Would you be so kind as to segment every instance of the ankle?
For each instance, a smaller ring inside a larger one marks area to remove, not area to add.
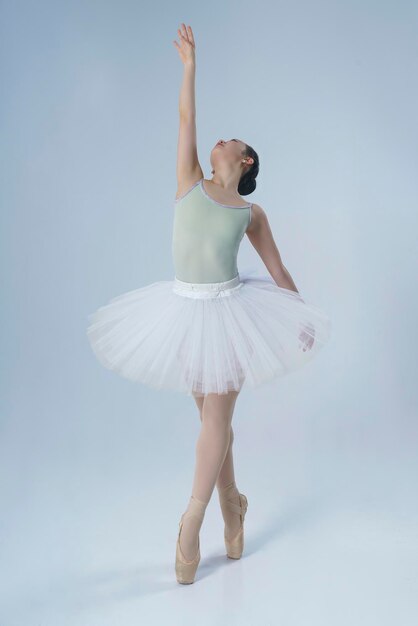
[[[218,488],[219,497],[224,498],[238,496],[239,492],[235,480],[233,480],[227,484],[222,486]]]
[[[234,478],[233,480],[225,484],[225,483],[218,485],[218,489],[220,490],[224,490],[229,488],[233,486],[236,486],[236,482]]]
[[[208,502],[200,499],[195,496],[192,494],[190,498],[195,504],[200,506],[202,509],[206,509]]]
[[[195,497],[195,496],[191,495],[189,501],[186,511],[184,513],[184,517],[195,517],[201,522],[203,521],[208,503]]]

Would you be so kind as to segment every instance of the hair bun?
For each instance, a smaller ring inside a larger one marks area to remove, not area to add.
[[[238,193],[243,196],[251,194],[255,189],[256,187],[256,181],[255,177],[254,177],[249,174],[248,175],[243,177],[240,181],[238,187]]]
[[[245,149],[244,156],[249,157],[253,159],[253,163],[242,176],[239,182],[238,187],[238,193],[245,196],[251,193],[255,190],[256,186],[256,177],[259,172],[259,158],[257,154],[252,147],[245,143]]]

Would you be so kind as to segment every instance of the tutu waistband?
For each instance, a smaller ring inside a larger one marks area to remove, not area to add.
[[[194,283],[182,281],[175,276],[173,283],[173,291],[180,295],[192,298],[211,298],[228,296],[233,292],[242,287],[243,283],[240,278],[239,273],[235,277],[229,280],[225,281],[210,283]]]

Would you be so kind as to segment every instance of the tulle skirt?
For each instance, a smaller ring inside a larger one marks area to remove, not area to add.
[[[329,339],[331,330],[331,320],[325,313],[294,291],[279,287],[270,276],[252,276],[253,272],[241,272],[231,280],[215,283],[187,283],[178,279],[158,281],[119,295],[90,315],[87,335],[92,349],[102,365],[127,379],[158,389],[167,389],[202,396],[210,393],[225,394],[232,390],[240,390],[243,385],[254,388],[276,377],[281,377],[302,367],[313,358]]]

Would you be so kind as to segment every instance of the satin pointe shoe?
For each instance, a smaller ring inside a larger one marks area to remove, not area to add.
[[[227,556],[233,559],[240,559],[244,548],[244,521],[248,506],[247,496],[239,492],[240,505],[230,499],[232,490],[227,488],[219,491],[219,499],[224,519],[228,519],[228,510],[240,515],[240,527],[236,535],[231,539],[227,539],[226,534],[226,525],[224,531],[224,539]]]
[[[175,570],[176,574],[177,582],[181,584],[190,584],[194,582],[196,571],[200,561],[201,556],[200,551],[200,538],[198,535],[198,548],[195,556],[191,561],[186,560],[180,546],[180,537],[184,519],[190,516],[194,516],[203,522],[205,504],[200,501],[195,499],[192,497],[190,506],[192,510],[186,510],[182,515],[179,524],[179,529],[176,546]]]

